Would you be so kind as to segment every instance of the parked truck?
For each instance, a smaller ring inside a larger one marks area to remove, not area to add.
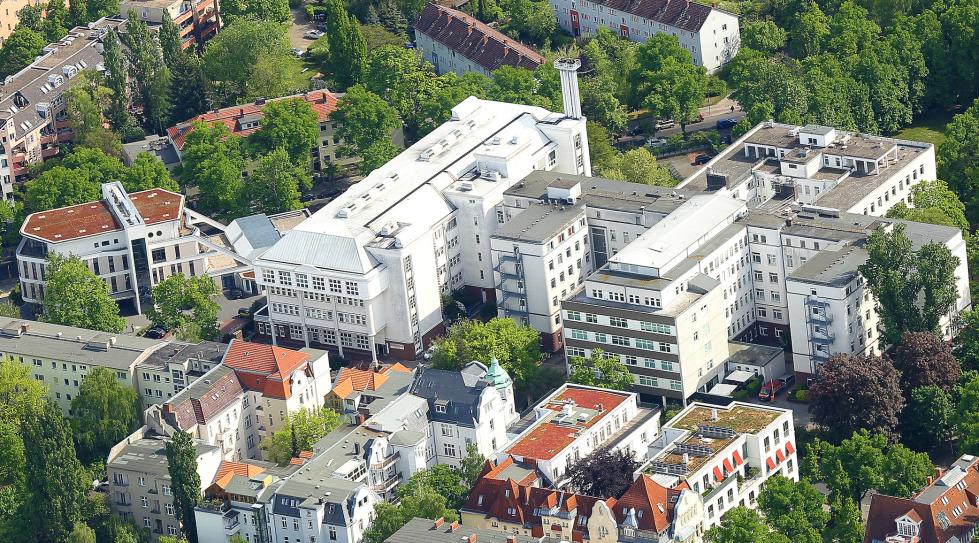
[[[758,400],[765,402],[773,402],[776,396],[785,386],[784,382],[780,379],[775,379],[765,383],[760,390],[758,394]]]

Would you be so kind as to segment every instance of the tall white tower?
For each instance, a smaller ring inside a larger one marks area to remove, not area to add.
[[[559,70],[561,79],[564,114],[568,117],[574,119],[579,119],[582,117],[581,106],[577,76],[577,71],[581,65],[580,59],[574,58],[558,58],[554,63],[555,68]]]

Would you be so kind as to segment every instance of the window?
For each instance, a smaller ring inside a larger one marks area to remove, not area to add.
[[[628,328],[628,320],[623,318],[617,317],[609,317],[610,326],[624,328]]]
[[[452,457],[456,457],[456,448],[454,444],[448,443],[444,443],[444,452],[445,456]]]
[[[335,527],[331,526],[329,528],[329,539],[333,541],[337,540],[337,531]]]
[[[566,319],[568,320],[581,321],[581,313],[577,311],[567,311],[566,315]]]

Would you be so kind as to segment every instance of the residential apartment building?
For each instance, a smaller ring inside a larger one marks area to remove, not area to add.
[[[222,234],[206,235],[201,232],[202,227],[224,230],[224,226],[187,208],[184,195],[160,189],[152,189],[128,194],[119,181],[102,184],[102,198],[97,201],[34,213],[27,216],[20,230],[23,237],[16,252],[24,301],[38,303],[43,299],[48,254],[77,256],[86,263],[91,271],[105,282],[111,295],[115,300],[132,305],[137,313],[149,300],[151,288],[171,275],[180,273],[190,277],[207,275],[217,279],[250,270],[249,261],[234,253]]]
[[[940,468],[936,469],[935,477],[928,477],[928,484],[908,498],[903,498],[879,494],[872,495],[866,526],[864,543],[949,543],[973,541],[976,535],[979,522],[979,505],[976,498],[979,487],[979,459],[970,455],[963,455],[946,471]]]
[[[713,73],[732,59],[740,48],[739,20],[737,15],[720,9],[715,6],[690,1],[644,0],[625,2],[614,0],[549,0],[557,16],[558,25],[575,36],[591,36],[603,27],[626,39],[641,42],[658,33],[666,33],[677,37],[681,46],[691,54],[694,64],[705,67],[709,73]]]
[[[314,171],[329,174],[352,170],[360,161],[360,157],[341,156],[340,149],[343,143],[336,134],[336,122],[331,120],[331,115],[336,109],[338,100],[342,98],[342,94],[335,94],[327,90],[316,90],[304,93],[266,100],[261,98],[252,103],[209,111],[167,129],[167,135],[178,155],[182,156],[188,134],[193,131],[193,123],[200,122],[207,124],[221,123],[225,125],[231,133],[239,137],[245,137],[259,130],[264,116],[263,109],[267,103],[281,100],[294,99],[302,100],[309,104],[316,115],[319,125],[319,134],[316,146],[310,151]],[[403,146],[405,140],[399,127],[392,135],[394,143],[399,146]]]
[[[178,537],[181,533],[181,525],[175,513],[171,483],[165,449],[168,438],[148,427],[144,426],[111,449],[106,464],[109,487],[109,504],[114,514],[133,522],[138,526],[149,531],[152,541],[158,541],[161,536]],[[201,491],[213,480],[221,464],[221,450],[195,439],[197,469],[202,485]]]
[[[301,352],[268,345],[233,339],[220,363],[167,400],[159,408],[147,411],[147,419],[153,419],[160,425],[186,432],[206,443],[219,447],[223,460],[259,459],[263,457],[259,442],[265,437],[284,427],[287,417],[302,409],[314,409],[322,406],[330,387],[329,361],[326,353],[311,351]]]
[[[0,317],[0,355],[9,357],[28,367],[32,376],[46,387],[49,396],[65,413],[69,411],[72,399],[77,396],[85,376],[96,367],[103,367],[112,370],[120,384],[138,391],[143,385],[140,368],[158,350],[167,346],[165,342],[121,334],[112,334],[98,331],[34,321]],[[149,400],[144,396],[144,403]]]
[[[169,399],[221,363],[228,348],[227,344],[205,341],[197,344],[173,341],[162,345],[139,363],[135,370],[138,381],[137,390],[141,397],[144,411],[152,405],[161,404]]]
[[[470,539],[484,543],[557,543],[559,540],[544,536],[543,539],[526,536],[508,534],[495,530],[490,530],[474,527],[469,525],[463,526],[458,522],[448,523],[442,519],[432,520],[415,517],[407,522],[404,526],[386,539],[384,543],[457,543],[463,539]]]
[[[725,407],[693,402],[664,425],[661,433],[649,449],[649,462],[641,469],[666,488],[677,488],[683,484],[702,499],[702,517],[698,534],[718,524],[725,511],[738,506],[755,507],[758,494],[765,481],[774,476],[781,476],[797,481],[799,477],[792,411],[779,408],[736,402]]]
[[[139,19],[145,22],[152,28],[162,24],[164,13],[167,13],[179,29],[183,48],[188,49],[192,47],[202,49],[205,42],[216,34],[221,23],[218,2],[214,0],[124,0],[120,5],[120,13],[127,18],[130,10],[134,11]]]
[[[584,121],[580,114],[575,75],[577,63],[560,67],[566,96],[566,114],[552,113],[539,108],[469,98],[453,108],[450,120],[339,196],[287,234],[258,259],[258,281],[268,294],[268,307],[255,316],[258,332],[273,335],[273,341],[286,340],[339,348],[341,354],[349,350],[412,359],[444,329],[439,296],[463,287],[493,302],[496,290],[491,238],[498,226],[496,211],[505,191],[536,169],[590,175],[590,167]]]
[[[514,462],[533,466],[545,486],[558,488],[566,484],[566,472],[577,461],[600,449],[622,450],[631,452],[639,462],[645,460],[645,451],[658,433],[658,410],[639,407],[638,394],[565,383],[537,405],[510,433],[517,434],[499,453],[498,458],[512,457]]]
[[[519,67],[533,70],[545,62],[544,57],[531,48],[465,13],[433,2],[425,6],[414,25],[416,48],[438,73],[454,72],[460,75],[473,71],[490,77],[493,71],[503,66]]]
[[[27,6],[32,5],[40,5],[40,0],[15,0],[5,5],[0,15],[0,45],[6,40],[17,26],[19,22],[19,16],[22,9]]]
[[[124,29],[125,21],[103,18],[84,27],[74,27],[61,42],[49,44],[33,62],[15,74],[7,76],[3,82],[0,103],[0,190],[4,199],[11,201],[15,184],[23,182],[29,174],[29,166],[59,154],[59,143],[72,141],[72,133],[66,118],[66,99],[63,93],[70,80],[86,69],[97,70],[102,62],[102,40],[109,31]],[[15,2],[5,9],[20,9],[24,4]]]

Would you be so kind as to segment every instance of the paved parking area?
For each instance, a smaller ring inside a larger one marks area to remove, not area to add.
[[[291,9],[293,19],[288,28],[287,33],[291,46],[306,51],[312,41],[303,37],[304,32],[315,29],[314,24],[308,20],[304,9],[301,5],[300,7]]]

